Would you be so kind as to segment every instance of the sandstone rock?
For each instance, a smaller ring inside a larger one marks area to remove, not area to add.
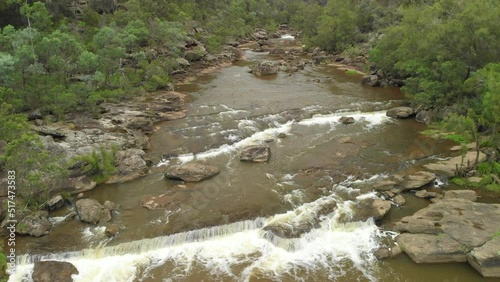
[[[79,274],[77,268],[72,264],[68,262],[52,261],[40,261],[36,262],[35,261],[32,277],[33,282],[72,282],[73,280],[71,276]]]
[[[469,169],[468,168],[472,167],[476,159],[476,151],[471,151],[466,153],[464,157],[462,163],[462,156],[454,157],[448,160],[440,161],[424,165],[424,169],[425,168],[429,170],[443,173],[448,176],[455,176],[457,166]],[[480,152],[478,162],[484,162],[487,157],[484,153]]]
[[[492,234],[498,231],[498,222],[500,222],[500,204],[492,204],[478,203],[458,198],[451,198],[447,197],[435,202],[422,210],[417,211],[414,215],[405,217],[395,224],[394,229],[396,231],[403,232],[433,234],[439,234],[444,233],[466,248],[476,247],[480,246],[490,239]]]
[[[482,179],[481,177],[468,177],[467,180],[468,181],[472,183],[479,183],[483,180]]]
[[[437,197],[438,194],[435,192],[429,192],[425,190],[420,190],[415,193],[415,196],[421,198],[425,198],[429,199]]]
[[[76,210],[81,220],[89,223],[96,224],[101,224],[107,222],[111,220],[111,214],[110,210],[102,205],[97,201],[93,199],[81,199],[76,202],[75,207],[76,205]]]
[[[438,235],[424,234],[411,234],[405,233],[399,235],[396,239],[397,243],[401,246],[402,250],[416,263],[434,263],[457,262],[462,262],[466,261],[466,254],[462,246],[457,241],[446,235],[442,234]]]
[[[420,172],[410,175],[408,175],[403,178],[403,182],[401,183],[403,192],[405,190],[417,189],[422,187],[432,182],[436,179],[436,175],[432,173],[424,171],[420,171]]]
[[[105,234],[109,237],[113,237],[117,234],[118,234],[120,227],[114,224],[110,224],[112,225],[107,225],[105,229]]]
[[[276,136],[279,138],[286,138],[287,136],[287,134],[285,133],[280,133]]]
[[[52,227],[52,223],[48,220],[48,211],[39,211],[28,215],[23,218],[16,227],[16,232],[21,235],[28,235],[36,237],[40,237],[45,235],[49,233],[49,231]]]
[[[279,69],[279,65],[277,62],[273,61],[260,61],[254,66],[253,70],[253,74],[257,76],[278,74],[277,73]]]
[[[401,249],[398,245],[394,245],[391,247],[382,247],[378,249],[374,252],[375,257],[379,260],[381,260],[394,257],[400,254],[401,254],[402,250]]]
[[[379,79],[377,75],[368,75],[363,77],[362,82],[363,85],[378,86],[380,85],[380,83]]]
[[[406,201],[404,197],[405,196],[399,195],[397,195],[392,199],[395,204],[399,206],[404,205]]]
[[[49,211],[54,211],[63,207],[65,202],[62,196],[60,195],[55,195],[46,202],[46,206]]]
[[[270,147],[266,145],[252,145],[254,146],[249,146],[244,148],[241,152],[240,155],[240,160],[242,161],[257,162],[267,162],[269,159],[271,154]]]
[[[111,211],[117,211],[119,208],[120,207],[116,204],[108,200],[106,201],[105,201],[103,205],[105,205],[103,206]]]
[[[471,201],[475,202],[477,199],[477,194],[475,191],[471,190],[450,190],[445,192],[444,197],[446,199],[462,199]]]
[[[473,249],[470,253],[467,258],[468,262],[484,277],[500,277],[500,237],[497,236],[484,244],[483,246]]]
[[[374,215],[373,217],[378,220],[379,219],[383,218],[389,211],[391,208],[391,202],[389,201],[384,200],[380,199],[375,199],[372,204],[373,214]]]
[[[386,115],[390,117],[402,119],[411,117],[415,113],[413,109],[414,108],[408,107],[395,107],[397,108],[393,108],[387,111]]]
[[[188,182],[197,182],[213,176],[220,172],[218,168],[214,166],[201,163],[194,162],[180,165],[175,165],[168,167],[165,173],[165,177],[170,179],[177,180],[182,180]]]
[[[431,123],[433,120],[433,116],[434,116],[433,112],[425,110],[424,110],[417,112],[415,119],[417,122],[422,123],[427,125]]]
[[[344,124],[348,125],[346,124],[351,124],[355,123],[355,119],[352,117],[348,117],[342,116],[339,120],[340,123]]]

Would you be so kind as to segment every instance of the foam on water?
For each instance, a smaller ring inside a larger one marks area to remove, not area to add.
[[[283,34],[285,35],[281,35],[281,39],[292,40],[296,39],[295,38],[295,37],[289,34]]]
[[[75,265],[79,272],[74,281],[135,281],[147,275],[149,271],[166,264],[174,266],[174,270],[167,272],[169,277],[160,277],[178,279],[191,275],[194,263],[216,277],[228,277],[237,281],[248,281],[250,277],[257,275],[276,280],[285,275],[294,275],[301,271],[311,271],[322,267],[333,280],[344,275],[347,268],[355,268],[368,280],[375,280],[373,273],[376,264],[372,252],[377,246],[376,236],[378,228],[371,219],[365,222],[358,222],[339,224],[337,220],[338,212],[320,217],[320,226],[298,238],[289,239],[277,237],[269,231],[263,231],[262,227],[276,220],[293,220],[290,212],[267,218],[260,218],[175,234],[168,236],[139,240],[112,246],[65,253],[42,255],[26,255],[18,257],[18,266],[8,281],[30,281],[34,262],[40,260],[51,260],[68,261]],[[293,212],[299,217],[313,213],[321,206],[334,199],[334,195],[300,206]],[[338,210],[349,213],[349,205],[339,204]]]

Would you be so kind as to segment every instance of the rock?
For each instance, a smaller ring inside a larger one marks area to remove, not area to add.
[[[378,249],[374,252],[374,256],[379,260],[383,260],[385,259],[394,257],[400,254],[401,254],[402,250],[401,249],[398,245],[394,245],[391,247],[382,247]]]
[[[182,180],[188,182],[197,182],[206,179],[215,175],[220,172],[218,168],[214,166],[195,162],[179,165],[175,165],[168,167],[165,173],[165,177],[170,179],[177,180]]]
[[[451,191],[446,191],[444,195],[444,199],[462,199],[475,202],[477,199],[477,194],[475,191],[471,190],[449,190]]]
[[[399,206],[404,205],[406,201],[404,197],[405,196],[399,195],[397,195],[392,199],[395,204]]]
[[[271,154],[270,147],[266,145],[255,145],[246,147],[241,151],[240,156],[240,160],[242,161],[259,162],[267,162],[269,159]]]
[[[468,181],[471,183],[480,183],[483,179],[480,177],[468,177],[467,180]]]
[[[68,133],[65,130],[53,127],[43,126],[42,127],[38,127],[34,130],[39,134],[45,136],[51,136],[55,138],[64,138],[66,137]]]
[[[49,211],[54,211],[63,207],[65,203],[65,202],[62,196],[58,194],[54,196],[47,201],[45,206],[46,206]]]
[[[80,199],[84,197],[84,194],[83,193],[79,193],[77,196],[78,199]]]
[[[151,210],[160,209],[168,209],[170,210],[175,209],[183,202],[184,202],[190,198],[190,194],[186,191],[181,189],[180,191],[169,192],[155,196],[146,197],[141,201],[141,205],[146,208]]]
[[[389,109],[386,113],[387,116],[394,118],[402,119],[404,118],[408,118],[414,115],[415,113],[412,107],[397,107],[395,108]]]
[[[455,176],[457,166],[459,168],[470,169],[473,165],[476,159],[476,151],[471,151],[466,153],[463,157],[461,156],[454,157],[448,160],[440,161],[424,165],[424,168],[433,171],[439,172],[444,174],[447,176]],[[480,152],[479,154],[478,163],[483,162],[488,158],[484,153]]]
[[[107,225],[105,229],[105,234],[109,237],[113,237],[117,234],[118,234],[120,227],[114,224],[110,224],[112,225]]]
[[[375,199],[372,204],[373,213],[374,215],[374,219],[378,220],[382,218],[388,213],[391,208],[391,202],[386,200],[379,199]]]
[[[126,149],[128,150],[119,151],[116,155],[116,161],[118,165],[116,175],[112,176],[106,183],[118,183],[133,180],[145,175],[149,170],[146,161],[144,160],[145,152],[140,149]]]
[[[270,55],[282,55],[286,54],[286,51],[284,49],[278,48],[274,48],[276,49],[271,49],[269,52]]]
[[[466,262],[466,254],[462,246],[457,241],[446,235],[442,234],[438,235],[424,234],[411,234],[405,233],[399,235],[396,239],[397,243],[401,246],[402,250],[416,263],[435,263],[458,262]]]
[[[273,61],[259,61],[253,68],[253,74],[257,76],[278,74],[277,73],[279,69],[279,65],[277,62]]]
[[[288,135],[284,133],[280,133],[276,136],[279,138],[286,138],[287,136]]]
[[[342,116],[339,120],[340,123],[344,124],[348,125],[346,124],[351,124],[355,123],[355,119],[352,117],[348,117]]]
[[[311,203],[299,207],[293,211],[288,213],[275,216],[267,225],[263,227],[263,230],[268,231],[281,238],[297,238],[310,231],[314,228],[319,227],[320,217],[331,213],[338,207],[334,198],[323,197]]]
[[[364,76],[361,83],[364,85],[369,85],[375,87],[380,85],[379,77],[376,75],[367,75],[369,76]]]
[[[117,211],[119,208],[120,207],[116,204],[108,200],[106,201],[105,201],[103,205],[105,205],[103,206],[111,211]]]
[[[40,110],[41,109],[37,109],[33,111],[31,111],[28,115],[28,120],[30,121],[40,119],[44,118],[43,117],[43,116]]]
[[[77,275],[79,273],[76,267],[72,264],[68,262],[54,261],[37,261],[34,265],[32,276],[33,282],[73,282],[72,275]]]
[[[418,189],[432,182],[436,179],[436,175],[432,173],[424,171],[421,171],[411,175],[404,176],[401,185],[402,186],[401,190],[405,191],[406,190]]]
[[[498,236],[485,243],[483,246],[473,249],[467,257],[468,262],[484,277],[500,277],[500,237]]]
[[[178,58],[177,57],[176,62],[180,67],[189,67],[191,65],[187,59],[183,58]]]
[[[49,233],[49,231],[52,227],[52,223],[48,220],[48,211],[39,211],[26,216],[19,222],[16,227],[16,232],[21,235],[28,235],[36,237],[40,237],[45,235]]]
[[[431,204],[427,207],[421,210],[417,211],[414,215],[405,217],[395,224],[394,229],[396,231],[403,232],[433,234],[440,234],[444,233],[456,241],[465,248],[479,247],[489,240],[494,233],[498,231],[498,222],[500,222],[500,204],[489,204],[473,202],[458,198],[445,198]]]
[[[424,110],[417,112],[415,119],[417,122],[422,123],[427,125],[430,124],[433,120],[433,113],[430,111]]]
[[[111,213],[109,209],[102,205],[97,201],[93,199],[81,199],[76,202],[76,210],[79,216],[82,221],[94,224],[101,224],[107,222],[111,220]]]
[[[193,62],[201,60],[207,53],[205,47],[200,44],[198,45],[193,47],[185,51],[184,56],[185,59],[190,62]]]
[[[463,149],[463,145],[457,145],[450,148],[450,151],[454,151],[453,152],[457,151],[461,151]],[[466,149],[471,150],[476,149],[476,143],[474,142],[472,143],[466,144],[465,147]]]
[[[429,192],[425,190],[420,190],[415,193],[416,198],[417,197],[422,198],[426,198],[428,199],[437,197],[438,194],[435,192]]]
[[[252,35],[253,39],[258,41],[259,40],[267,40],[268,38],[268,34],[267,32],[263,30],[258,30],[260,31],[257,31]]]

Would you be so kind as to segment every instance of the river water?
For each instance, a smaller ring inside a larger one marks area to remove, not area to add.
[[[422,158],[437,156],[445,151],[447,144],[435,143],[419,133],[424,127],[412,120],[396,120],[386,117],[385,110],[403,103],[403,95],[398,89],[361,86],[359,75],[350,75],[331,66],[309,66],[299,73],[260,77],[248,73],[249,65],[261,59],[277,60],[276,56],[246,51],[244,60],[178,88],[179,92],[188,93],[187,118],[161,124],[159,130],[152,136],[149,157],[162,166],[198,160],[220,167],[221,174],[200,183],[186,184],[178,203],[164,210],[147,210],[139,203],[144,197],[158,195],[172,190],[178,183],[166,180],[158,167],[146,177],[128,183],[100,186],[86,195],[101,201],[110,200],[122,206],[112,221],[122,229],[114,239],[106,238],[103,227],[96,227],[76,221],[57,223],[49,235],[39,238],[20,238],[20,255],[17,270],[8,281],[29,281],[34,261],[40,259],[64,260],[73,263],[80,271],[74,281],[482,281],[482,277],[466,264],[416,265],[404,255],[382,262],[377,261],[372,254],[378,245],[377,237],[388,236],[379,227],[425,206],[427,201],[408,196],[406,206],[393,208],[385,220],[376,224],[371,218],[365,221],[350,221],[356,199],[377,196],[370,192],[362,195],[353,185],[372,181],[398,171],[410,169]],[[261,229],[269,223],[293,223],[299,220],[317,217],[318,210],[327,205],[338,205],[334,212],[320,217],[314,229],[298,238],[283,239]],[[269,163],[243,163],[239,161],[239,151],[247,145],[266,143],[270,146],[272,153]],[[341,116],[351,116],[357,121],[351,125],[339,124]],[[161,164],[159,154],[174,154],[179,155]],[[286,46],[291,38],[277,39],[276,44]],[[432,144],[423,150],[421,144]]]

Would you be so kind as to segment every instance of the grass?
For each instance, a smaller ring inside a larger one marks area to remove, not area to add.
[[[345,73],[349,75],[354,75],[359,73],[355,70],[346,70],[346,72]]]

